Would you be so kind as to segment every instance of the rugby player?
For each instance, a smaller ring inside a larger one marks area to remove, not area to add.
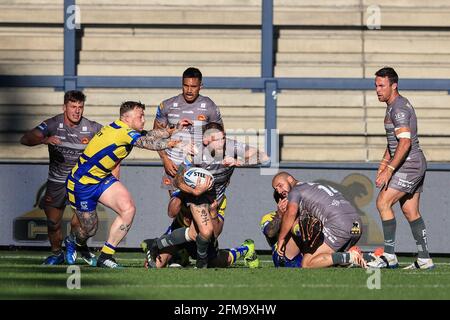
[[[376,203],[382,222],[384,237],[384,254],[368,264],[372,268],[395,268],[399,266],[395,251],[396,219],[392,208],[398,201],[405,217],[408,221],[418,249],[418,258],[414,263],[406,267],[406,269],[430,269],[435,267],[430,257],[427,242],[427,234],[424,221],[419,211],[420,194],[423,190],[423,185],[427,166],[426,159],[420,147],[417,132],[417,119],[414,108],[409,101],[398,93],[398,76],[394,69],[389,67],[384,67],[375,73],[375,84],[378,101],[386,103],[386,114],[384,120],[387,142],[387,146],[376,176],[376,185],[380,190]]]
[[[174,139],[193,140],[198,144],[201,144],[202,138],[202,127],[208,123],[215,122],[222,124],[222,118],[219,109],[215,103],[208,97],[200,95],[200,91],[202,87],[202,74],[199,69],[191,67],[183,71],[182,80],[182,93],[161,102],[157,109],[154,124],[154,129],[158,129],[171,127],[177,124],[180,119],[188,119],[192,121],[193,125],[182,131],[178,132]],[[163,187],[167,188],[169,192],[173,191],[173,178],[176,174],[179,166],[185,158],[186,152],[181,148],[174,148],[158,152],[163,164],[165,171],[163,178]]]
[[[160,129],[148,131],[143,131],[145,121],[144,116],[145,105],[135,101],[125,101],[120,108],[120,119],[102,128],[90,142],[69,175],[67,182],[68,197],[71,205],[79,219],[81,226],[78,230],[74,230],[77,243],[83,245],[96,233],[98,221],[96,207],[99,202],[115,211],[118,215],[111,226],[108,238],[103,247],[97,262],[97,267],[115,268],[119,267],[113,256],[117,246],[126,235],[131,227],[136,209],[132,196],[125,187],[111,172],[116,169],[122,160],[128,156],[134,146],[151,150],[161,150],[174,147],[181,141],[168,139],[175,131],[192,123],[187,120],[181,120],[175,129]]]
[[[225,192],[236,166],[255,165],[267,162],[269,158],[266,154],[252,147],[234,140],[226,138],[223,126],[219,123],[209,123],[203,129],[203,136],[201,150],[193,157],[188,155],[180,166],[174,180],[175,187],[179,189],[172,194],[168,210],[169,217],[174,218],[178,216],[179,223],[185,226],[159,238],[147,253],[150,265],[163,249],[172,246],[195,240],[197,248],[196,268],[206,268],[208,263],[208,246],[219,236],[223,229],[226,200]],[[194,188],[189,187],[184,181],[184,173],[192,166],[200,167],[209,171],[214,176],[214,184],[208,177],[205,184],[198,185]],[[186,222],[186,215],[182,211],[183,206],[189,207],[188,213],[193,217]]]
[[[43,144],[48,145],[49,159],[50,161],[45,195],[38,206],[44,210],[47,218],[47,230],[52,254],[44,260],[43,265],[54,265],[63,264],[65,260],[64,253],[62,249],[62,236],[61,223],[65,207],[68,202],[65,182],[69,173],[77,162],[78,158],[94,135],[101,129],[102,125],[83,116],[86,97],[82,92],[73,90],[64,93],[63,113],[57,115],[44,121],[38,126],[24,134],[20,140],[21,144],[28,146]],[[96,265],[95,255],[90,252],[86,245],[79,248],[80,255],[88,264]],[[72,228],[75,229],[79,227],[79,222],[76,215],[73,215],[71,222]],[[70,234],[65,240],[66,247],[70,246]],[[68,260],[68,264],[74,264],[74,260]]]
[[[303,253],[302,268],[320,268],[338,265],[352,264],[366,267],[366,263],[360,252],[353,250],[345,252],[355,245],[362,235],[361,220],[355,208],[334,188],[316,183],[300,182],[287,172],[280,172],[273,177],[272,186],[283,198],[288,198],[287,210],[283,216],[277,243],[277,252],[279,256],[284,257],[286,248],[287,237],[298,218],[301,225],[303,219],[319,219],[322,225],[323,243],[313,252]]]
[[[268,213],[263,216],[260,223],[261,229],[266,239],[272,250],[272,259],[275,267],[288,267],[293,268],[297,267],[301,269],[301,265],[303,256],[300,250],[301,244],[298,236],[299,228],[298,222],[295,222],[291,232],[287,235],[288,239],[285,247],[284,256],[280,257],[277,252],[277,242],[283,215],[286,213],[288,201],[287,198],[283,198],[274,190],[274,199],[277,204],[277,210]],[[318,244],[320,239],[318,237],[317,242]],[[321,233],[321,230],[317,231]]]

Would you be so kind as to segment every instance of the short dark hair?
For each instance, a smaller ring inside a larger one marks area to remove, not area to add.
[[[383,67],[375,73],[375,76],[380,77],[388,77],[390,85],[394,84],[394,83],[398,84],[398,79],[399,81],[398,75],[395,70],[391,67]]]
[[[145,110],[145,104],[141,103],[142,102],[130,101],[126,101],[122,103],[120,107],[120,117],[121,117],[127,112],[136,108],[140,108],[144,110]]]
[[[276,203],[278,204],[281,199],[283,199],[282,195],[280,194],[275,190],[274,189],[273,196],[273,197]]]
[[[197,68],[193,67],[188,67],[183,73],[182,79],[189,78],[195,78],[199,79],[200,83],[202,80],[202,75],[201,71]]]
[[[66,104],[69,102],[82,102],[84,103],[86,99],[86,96],[80,91],[76,90],[73,90],[65,92],[64,97],[64,104]]]
[[[225,131],[223,125],[219,123],[215,122],[211,122],[203,126],[203,133],[207,132],[209,130],[214,130],[219,131],[225,134]]]

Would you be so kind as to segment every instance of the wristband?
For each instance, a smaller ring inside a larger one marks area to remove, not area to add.
[[[391,171],[395,171],[396,168],[390,165],[387,165],[387,168],[393,170]]]

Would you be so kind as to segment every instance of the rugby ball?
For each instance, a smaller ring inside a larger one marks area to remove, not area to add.
[[[211,177],[212,182],[214,182],[214,178],[212,174],[207,170],[202,168],[197,167],[193,167],[189,169],[184,173],[184,180],[186,184],[192,188],[195,188],[197,184],[198,179],[200,178],[200,182],[201,184],[205,183],[207,176]]]

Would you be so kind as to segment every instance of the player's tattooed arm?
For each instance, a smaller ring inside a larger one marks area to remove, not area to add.
[[[158,129],[153,129],[149,131],[143,131],[143,135],[145,132],[145,135],[153,137],[156,139],[166,139],[170,137],[170,132],[166,129],[168,128],[162,128]]]
[[[170,140],[165,138],[161,138],[158,133],[154,135],[149,132],[153,131],[147,132],[147,134],[143,135],[136,140],[135,145],[136,146],[140,148],[157,151],[158,150],[163,150],[168,148],[172,148],[180,142],[179,140]]]
[[[122,224],[121,224],[119,228],[120,230],[121,231],[126,233],[130,230],[131,226],[132,225]]]

